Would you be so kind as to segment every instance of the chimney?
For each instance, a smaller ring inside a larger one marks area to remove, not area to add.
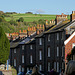
[[[21,33],[21,30],[19,30],[19,33]]]
[[[24,34],[24,29],[23,32]]]
[[[43,24],[43,32],[45,28]]]
[[[30,27],[28,27],[28,32],[30,29]]]
[[[72,14],[70,16],[70,21],[71,21],[75,20],[75,11],[72,11]]]
[[[51,25],[51,20],[50,23]]]
[[[41,30],[41,26],[40,24],[40,28]]]
[[[29,33],[27,29],[27,38],[29,35]]]

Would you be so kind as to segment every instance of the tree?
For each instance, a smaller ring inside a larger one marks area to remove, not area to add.
[[[5,64],[7,59],[8,59],[9,55],[10,48],[10,44],[8,39],[5,34],[2,28],[0,26],[0,64]]]
[[[25,21],[24,20],[24,19],[25,18],[21,17],[16,21],[21,22]]]
[[[12,20],[11,20],[8,22],[12,25],[17,26],[18,25],[16,21]]]

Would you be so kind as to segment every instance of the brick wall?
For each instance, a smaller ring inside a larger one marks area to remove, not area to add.
[[[69,52],[71,52],[72,48],[72,44],[75,43],[75,35],[65,46],[65,59],[66,61],[66,57]]]

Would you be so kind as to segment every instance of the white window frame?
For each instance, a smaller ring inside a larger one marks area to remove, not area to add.
[[[48,36],[48,43],[50,40],[50,33]]]
[[[22,72],[24,72],[24,67],[22,67]]]
[[[32,65],[33,62],[33,58],[31,54],[30,56],[30,62]]]
[[[22,50],[24,50],[24,45],[22,45]]]
[[[59,33],[57,33],[57,40],[59,40]]]
[[[33,46],[31,44],[30,47],[31,51],[33,48]]]
[[[48,71],[50,71],[50,62],[48,62]]]
[[[42,65],[40,63],[39,68],[39,70],[42,71]]]
[[[39,60],[42,60],[42,51],[40,49],[39,54]]]
[[[42,45],[42,38],[39,38],[39,45]]]
[[[16,59],[14,59],[14,65],[16,68]]]
[[[59,72],[59,62],[57,62],[57,72]]]
[[[14,53],[16,53],[16,47],[14,50]]]
[[[50,57],[50,47],[48,47],[48,57]]]
[[[57,45],[57,58],[59,55],[59,47]]]
[[[24,55],[22,55],[22,63],[24,63]]]

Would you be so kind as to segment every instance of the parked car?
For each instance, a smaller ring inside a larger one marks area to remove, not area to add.
[[[24,72],[20,72],[16,75],[25,75],[25,73]]]
[[[26,74],[27,75],[31,75],[32,74],[32,70],[28,70]]]

